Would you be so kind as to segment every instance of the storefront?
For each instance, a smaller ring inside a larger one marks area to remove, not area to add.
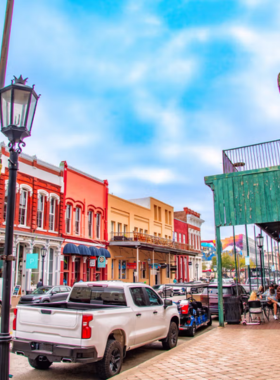
[[[88,247],[84,245],[76,245],[71,243],[67,243],[63,248],[63,252],[61,266],[61,278],[60,280],[61,284],[72,286],[77,282],[82,281],[99,281],[107,279],[107,259],[110,258],[110,254],[108,250],[104,248],[98,248],[94,246]]]

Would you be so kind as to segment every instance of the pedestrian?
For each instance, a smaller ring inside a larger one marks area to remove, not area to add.
[[[63,283],[66,287],[67,284],[67,281],[64,277],[63,282]]]
[[[264,292],[264,288],[261,284],[258,289],[259,296],[260,294],[261,296]]]
[[[41,278],[37,284],[37,288],[38,288],[43,286],[43,282]]]
[[[280,302],[277,302],[275,289],[274,284],[270,284],[269,289],[261,296],[259,297],[262,298],[263,296],[267,297],[267,305],[270,305],[268,306],[273,307],[274,313],[274,319],[276,320],[278,319],[277,312],[278,305],[280,308]]]

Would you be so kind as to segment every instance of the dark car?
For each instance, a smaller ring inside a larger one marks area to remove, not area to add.
[[[242,314],[244,309],[243,307],[243,303],[248,301],[248,295],[242,285],[241,287],[238,283],[236,292],[236,284],[224,284],[223,282],[223,299],[230,297],[239,297],[240,301],[240,306]],[[218,314],[218,286],[217,284],[213,284],[211,283],[208,288],[209,294],[209,305],[210,313],[213,314]],[[208,303],[207,296],[207,287],[203,292],[201,297],[203,305]]]
[[[35,290],[30,294],[22,296],[19,301],[19,304],[23,304],[51,302],[57,302],[66,300],[71,290],[72,289],[68,286],[64,286],[60,285],[62,286],[46,286],[40,287]]]
[[[152,287],[162,298],[167,297],[173,297],[173,288],[169,286],[163,285],[156,285]]]

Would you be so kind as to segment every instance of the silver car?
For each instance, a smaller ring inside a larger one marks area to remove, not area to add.
[[[71,290],[71,287],[63,285],[58,285],[60,286],[44,286],[40,287],[35,290],[30,294],[22,296],[19,301],[19,304],[32,304],[36,303],[55,302],[65,301],[67,298]]]

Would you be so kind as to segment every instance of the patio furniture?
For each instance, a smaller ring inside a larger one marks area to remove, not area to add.
[[[260,300],[256,300],[252,301],[248,301],[249,313],[249,322],[253,322],[252,315],[258,317],[262,316],[262,322],[265,322],[264,315],[264,310],[263,308]]]

